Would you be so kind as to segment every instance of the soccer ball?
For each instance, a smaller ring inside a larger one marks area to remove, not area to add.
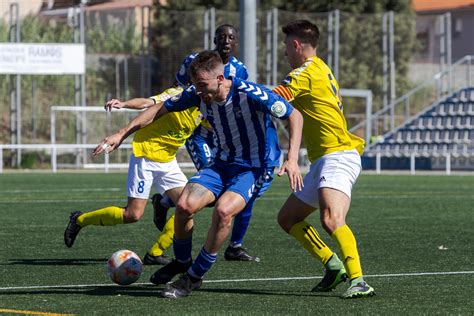
[[[142,262],[138,255],[132,251],[128,250],[120,250],[114,253],[113,253],[107,263],[108,273],[109,276],[114,283],[121,285],[128,285],[133,283],[138,280],[141,274],[142,270]]]

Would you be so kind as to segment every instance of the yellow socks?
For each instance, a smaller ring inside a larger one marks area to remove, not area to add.
[[[316,231],[311,225],[304,221],[302,221],[292,226],[289,233],[296,239],[300,242],[303,247],[322,263],[326,264],[331,257],[332,257],[333,253],[322,240],[319,235]]]
[[[350,280],[361,277],[363,276],[360,262],[360,258],[358,253],[356,241],[354,236],[352,232],[348,226],[344,225],[336,229],[333,233],[331,237],[335,240],[341,252],[343,262]]]
[[[110,206],[105,208],[104,208],[90,212],[84,213],[77,218],[77,223],[80,227],[84,227],[89,225],[112,226],[119,224],[123,224],[123,208],[118,207],[114,206]]]
[[[338,246],[340,250],[345,268],[350,280],[363,277],[363,276],[355,238],[352,232],[348,226],[344,225],[336,229],[331,236]],[[290,234],[300,242],[305,249],[309,251],[312,255],[325,265],[326,265],[333,255],[333,253],[322,240],[316,231],[311,225],[304,221],[302,221],[294,225],[290,230]],[[334,264],[341,265],[336,255],[333,259],[338,261]]]
[[[169,218],[164,227],[162,232],[158,237],[157,241],[155,243],[148,252],[150,255],[155,256],[161,256],[165,250],[172,246],[174,233],[174,215]]]

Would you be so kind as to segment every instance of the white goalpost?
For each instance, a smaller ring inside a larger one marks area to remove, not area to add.
[[[112,169],[128,169],[128,161],[132,148],[131,144],[132,138],[127,139],[113,155],[105,155],[92,159],[90,157],[90,152],[102,138],[116,131],[138,114],[138,110],[124,109],[115,109],[111,111],[105,111],[103,107],[97,106],[51,106],[50,119],[50,144],[0,144],[0,161],[3,161],[3,150],[36,150],[45,151],[50,154],[51,170],[56,173],[59,169],[95,169],[107,172]],[[355,126],[364,129],[365,138],[368,144],[370,139],[372,106],[372,92],[369,90],[341,89],[340,93],[344,97],[352,97],[365,98],[366,102],[364,126]],[[194,166],[183,146],[178,152],[177,159],[181,168],[194,170]],[[300,148],[300,163],[303,167],[309,165],[307,155],[306,148]],[[77,125],[80,121],[82,136],[77,138]],[[0,173],[3,172],[3,165],[0,163]],[[72,159],[78,156],[83,159]]]
[[[116,131],[130,121],[133,117],[137,115],[140,111],[129,109],[115,109],[111,111],[105,111],[103,107],[97,106],[84,107],[68,106],[51,106],[51,131],[51,159],[54,173],[59,168],[103,169],[107,172],[111,169],[127,169],[132,147],[131,142],[133,138],[129,137],[112,155],[103,155],[103,161],[99,162],[100,158],[96,158],[91,162],[89,156],[86,151],[90,152],[97,144],[104,137]],[[76,122],[77,118],[82,121],[81,125],[86,127],[86,131],[80,141],[76,139],[76,144],[71,144],[69,139],[65,139],[70,144],[59,144],[64,140],[64,136],[59,131],[66,126],[71,129],[68,125],[68,121]],[[58,149],[67,150],[74,153],[83,155],[84,158],[81,164],[65,163],[58,163]],[[178,152],[177,157],[178,163],[182,169],[194,168],[194,165],[188,156],[185,152],[184,146]]]

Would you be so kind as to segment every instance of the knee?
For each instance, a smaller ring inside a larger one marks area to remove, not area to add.
[[[345,219],[343,215],[338,213],[333,212],[328,208],[326,209],[321,210],[321,223],[324,230],[330,235],[339,227],[345,225]]]
[[[195,207],[194,209],[192,205],[192,204],[185,200],[179,200],[179,201],[176,205],[176,210],[175,212],[177,217],[192,217],[192,216],[196,211]]]
[[[229,227],[231,226],[232,222],[233,214],[232,209],[229,208],[223,205],[220,205],[215,207],[215,215],[218,221],[220,226]]]

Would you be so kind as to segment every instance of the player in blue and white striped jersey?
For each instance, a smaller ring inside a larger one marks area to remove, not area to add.
[[[175,233],[173,244],[176,259],[156,272],[151,279],[154,284],[166,284],[162,293],[162,297],[175,298],[186,296],[201,286],[203,276],[212,266],[216,260],[218,251],[229,233],[233,217],[243,209],[245,205],[258,197],[264,183],[270,181],[273,173],[273,168],[279,165],[280,151],[276,129],[270,117],[288,120],[289,124],[290,140],[288,159],[281,168],[279,175],[287,172],[293,190],[301,190],[302,180],[297,161],[302,129],[302,115],[285,100],[264,87],[254,83],[234,78],[226,79],[223,74],[223,64],[217,52],[205,51],[196,56],[190,67],[189,72],[193,85],[181,94],[166,101],[164,107],[153,109],[160,114],[172,111],[182,111],[197,104],[203,116],[211,125],[216,136],[218,146],[215,159],[211,165],[201,170],[189,180],[179,200],[175,215]],[[199,254],[193,262],[191,253],[192,247],[193,215],[208,204],[216,202],[211,225],[206,241]],[[167,284],[178,273],[184,273],[178,280]],[[151,118],[156,117],[151,112],[142,114]],[[132,123],[128,128],[132,129],[137,123]]]
[[[303,121],[302,115],[285,100],[264,87],[257,84],[235,78],[224,79],[222,61],[218,53],[213,51],[206,51],[199,54],[190,66],[190,74],[193,85],[180,94],[153,105],[141,113],[122,129],[102,141],[96,149],[97,154],[103,151],[104,143],[108,145],[109,152],[113,151],[132,133],[146,126],[171,111],[182,111],[196,105],[212,126],[217,136],[218,150],[212,165],[206,167],[193,176],[186,185],[178,201],[175,214],[175,234],[173,240],[175,260],[157,271],[152,277],[151,281],[156,284],[166,284],[161,295],[168,298],[177,298],[186,296],[201,286],[203,277],[216,261],[218,252],[229,233],[233,217],[241,211],[247,203],[258,196],[265,182],[270,180],[272,169],[278,165],[280,154],[276,129],[271,117],[282,119],[288,121],[289,143],[287,159],[283,164],[278,175],[288,174],[290,186],[295,191],[301,191],[303,183],[297,161],[301,140]],[[195,260],[192,260],[192,246],[193,216],[207,205],[215,202],[212,219],[205,243]],[[173,282],[168,283],[173,277],[183,272],[181,277]]]
[[[231,54],[236,48],[239,39],[238,32],[234,26],[229,24],[223,24],[216,29],[214,39],[215,51],[218,52],[224,64],[224,78],[234,77],[242,79],[248,79],[248,74],[245,65]],[[197,169],[199,170],[210,163],[214,157],[215,148],[213,135],[206,129],[200,126],[186,142],[186,147]],[[188,70],[191,63],[197,55],[197,52],[186,57],[176,75],[176,84],[185,89],[191,85],[191,81],[189,75]],[[242,237],[231,238],[231,243],[237,244],[241,244],[244,235],[247,229],[251,214],[251,208],[250,210],[246,226],[241,228],[239,225],[235,228],[240,231],[238,235]],[[252,259],[247,255],[246,259]]]
[[[248,76],[247,70],[244,64],[232,55],[233,51],[235,50],[239,39],[238,32],[234,26],[229,24],[223,24],[216,29],[214,39],[215,49],[219,54],[223,61],[224,65],[224,78],[234,77],[247,80]],[[243,239],[249,226],[253,207],[253,202],[247,204],[243,211],[235,217],[229,245],[226,249],[224,256],[226,260],[247,261],[253,261],[260,262],[260,257],[249,255],[247,249],[243,248]],[[214,159],[216,148],[213,133],[201,125],[194,132],[187,140],[185,144],[187,150],[197,170],[199,170],[208,165]],[[162,198],[158,193],[152,199],[155,211],[154,220],[159,223],[159,229],[162,230],[166,221],[167,208],[174,207],[171,200],[166,197]],[[197,52],[186,57],[176,75],[176,85],[186,88],[192,84],[188,73],[189,66],[197,55]],[[269,187],[271,182],[265,182],[265,188],[262,189],[261,193],[265,192]]]
[[[281,110],[280,117],[285,119],[292,113],[293,107],[271,92],[263,86],[236,78],[229,78],[229,94],[220,102],[205,102],[211,100],[211,94],[203,95],[199,87],[192,86],[179,95],[165,102],[166,109],[170,112],[181,111],[199,104],[199,110],[211,125],[217,137],[217,150],[214,162],[224,161],[228,163],[233,163],[247,167],[277,167],[279,163],[280,150],[278,144],[276,129],[269,119],[271,114],[277,113],[269,110]],[[265,108],[274,104],[277,104],[272,108]]]

